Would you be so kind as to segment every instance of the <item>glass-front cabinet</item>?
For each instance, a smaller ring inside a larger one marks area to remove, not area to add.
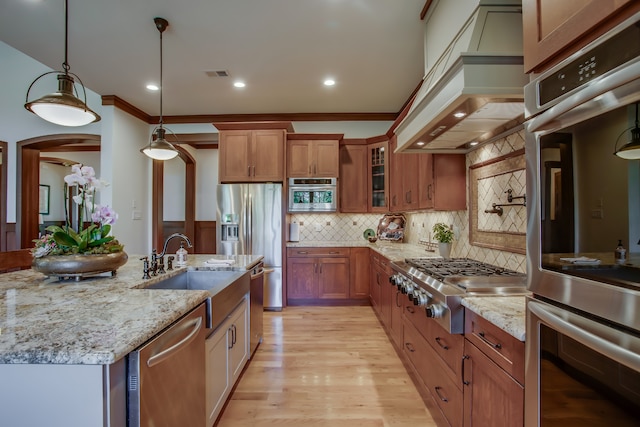
[[[369,145],[369,168],[370,212],[386,212],[389,210],[388,205],[389,172],[388,165],[388,141],[381,142]]]

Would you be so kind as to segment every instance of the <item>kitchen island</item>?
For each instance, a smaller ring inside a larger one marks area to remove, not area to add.
[[[189,269],[222,270],[245,270],[261,260],[262,256],[245,256],[233,257],[233,264],[226,266],[205,264],[208,259],[221,257],[210,255],[190,255],[187,265],[147,279],[142,279],[143,274],[141,256],[130,255],[127,263],[118,270],[116,276],[96,277],[78,281],[50,279],[30,269],[0,275],[0,377],[4,378],[0,385],[0,407],[5,421],[12,420],[12,425],[36,425],[31,415],[37,413],[47,414],[47,425],[90,425],[94,424],[74,424],[73,420],[101,419],[100,425],[119,426],[126,425],[125,356],[146,342],[204,301],[209,295],[207,291],[185,290],[150,290],[144,288]],[[20,414],[19,421],[11,418],[11,414]],[[64,424],[55,421],[64,419]]]

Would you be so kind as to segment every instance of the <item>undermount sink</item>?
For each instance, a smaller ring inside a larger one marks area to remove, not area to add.
[[[209,292],[213,296],[226,287],[231,283],[240,278],[247,272],[243,271],[217,271],[195,270],[189,270],[148,286],[147,289],[163,289],[186,290],[204,290]]]
[[[186,271],[149,285],[144,289],[175,290],[201,290],[206,291],[210,294],[206,301],[207,319],[207,327],[212,328],[224,320],[224,315],[229,312],[228,304],[239,300],[250,290],[250,275],[248,271],[228,271],[188,270]]]

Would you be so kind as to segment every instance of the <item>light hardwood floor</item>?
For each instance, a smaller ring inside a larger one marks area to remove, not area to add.
[[[288,307],[282,312],[264,312],[264,339],[240,380],[218,422],[217,427],[272,426],[391,427],[436,426],[371,307],[366,306],[351,307]]]

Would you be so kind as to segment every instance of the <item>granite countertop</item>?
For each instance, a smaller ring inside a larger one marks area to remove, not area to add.
[[[363,239],[354,241],[312,241],[290,242],[285,243],[287,247],[368,247],[392,261],[402,261],[406,258],[441,258],[437,252],[433,252],[427,251],[425,246],[406,243],[400,243],[381,240],[371,243]]]
[[[525,342],[526,326],[525,316],[526,308],[526,296],[522,295],[516,296],[494,296],[462,297],[462,305],[469,309],[521,341]]]
[[[247,256],[231,257],[216,255],[189,255],[187,265],[146,280],[142,280],[142,255],[129,255],[128,263],[118,269],[116,277],[105,276],[85,279],[79,281],[50,279],[35,271],[29,270],[0,274],[0,363],[55,364],[111,364],[128,354],[205,300],[208,296],[208,291],[182,290],[149,290],[145,287],[189,269],[222,270],[246,270],[261,260],[263,256]],[[212,258],[221,259],[234,259],[230,266],[208,265],[204,262]]]

